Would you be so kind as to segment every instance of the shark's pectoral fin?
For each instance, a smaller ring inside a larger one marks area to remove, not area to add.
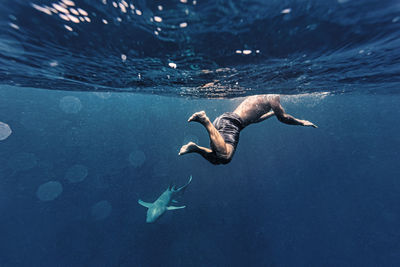
[[[153,203],[148,203],[143,201],[139,199],[138,202],[139,204],[147,208],[149,208],[152,204]]]
[[[167,210],[171,210],[182,209],[186,207],[187,206],[178,206],[180,207],[172,206],[167,206]]]

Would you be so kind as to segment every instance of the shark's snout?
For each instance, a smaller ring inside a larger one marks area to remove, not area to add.
[[[146,223],[154,223],[155,221],[155,219],[148,216],[146,218]]]

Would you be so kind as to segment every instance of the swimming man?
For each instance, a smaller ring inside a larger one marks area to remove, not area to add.
[[[191,142],[181,147],[179,155],[183,155],[189,153],[197,153],[213,164],[226,164],[230,162],[238,145],[240,131],[250,124],[261,122],[275,115],[280,122],[291,125],[309,126],[314,128],[318,127],[309,121],[297,119],[286,113],[280,103],[280,99],[279,95],[256,95],[247,97],[233,112],[227,112],[216,118],[212,124],[204,111],[194,113],[188,120],[188,122],[194,121],[203,125],[208,132],[210,139],[210,148],[201,147],[196,144]]]

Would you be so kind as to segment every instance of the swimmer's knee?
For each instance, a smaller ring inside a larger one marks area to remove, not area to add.
[[[230,154],[217,154],[219,153],[216,154],[217,160],[217,164],[222,164],[224,165],[230,163],[232,159],[233,155],[232,153]]]

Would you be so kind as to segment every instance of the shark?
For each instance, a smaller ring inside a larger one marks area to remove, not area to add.
[[[180,188],[176,188],[176,187],[171,185],[152,203],[145,202],[140,199],[138,201],[139,204],[147,208],[147,212],[146,221],[148,223],[153,223],[165,213],[165,211],[170,210],[182,209],[187,206],[173,206],[169,204],[174,203],[178,202],[174,199],[179,193],[183,193],[186,188],[192,181],[192,176],[190,176],[188,182]]]

